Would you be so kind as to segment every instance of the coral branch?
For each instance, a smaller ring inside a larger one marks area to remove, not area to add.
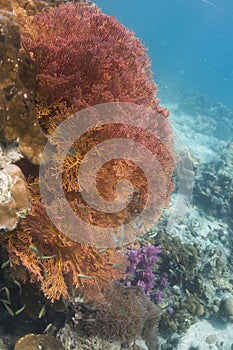
[[[119,279],[125,276],[125,270],[128,265],[127,258],[123,256],[121,252],[111,249],[107,249],[103,252],[99,252],[98,248],[89,247],[72,241],[57,230],[48,217],[42,205],[37,199],[32,202],[32,208],[29,214],[26,218],[21,220],[18,228],[10,233],[1,236],[1,240],[6,246],[10,256],[14,264],[25,266],[29,274],[29,279],[33,282],[39,282],[42,290],[46,297],[53,300],[69,296],[73,288],[86,297],[86,299],[93,298],[100,298],[103,289],[107,287],[111,281]]]

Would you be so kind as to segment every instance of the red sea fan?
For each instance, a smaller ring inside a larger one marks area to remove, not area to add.
[[[69,2],[47,12],[41,13],[32,18],[20,21],[22,42],[25,49],[37,66],[36,102],[39,120],[44,129],[49,132],[75,112],[95,105],[116,102],[124,102],[145,107],[146,111],[140,116],[145,121],[150,121],[151,111],[158,117],[157,131],[161,134],[157,139],[148,132],[137,126],[130,129],[123,123],[103,125],[82,135],[74,144],[64,161],[62,171],[65,194],[73,210],[84,221],[100,227],[118,227],[129,222],[142,210],[147,198],[147,180],[145,175],[134,162],[119,158],[106,163],[97,176],[97,184],[99,192],[107,201],[113,201],[117,182],[124,177],[134,184],[134,203],[123,211],[109,216],[87,207],[83,201],[77,179],[78,170],[84,156],[93,147],[105,140],[117,138],[131,139],[143,145],[155,155],[162,168],[167,186],[165,196],[168,202],[171,189],[171,178],[174,166],[174,161],[166,145],[172,146],[172,138],[167,124],[159,123],[159,119],[165,120],[169,113],[160,106],[156,95],[157,89],[152,77],[149,60],[144,47],[131,31],[122,26],[115,18],[105,15],[96,7],[90,7]],[[85,246],[66,237],[66,232],[60,233],[50,221],[39,199],[35,197],[29,214],[20,224],[16,231],[5,235],[1,240],[5,241],[9,254],[15,264],[26,266],[31,282],[39,282],[45,295],[52,300],[67,297],[71,286],[80,291],[86,298],[100,295],[102,290],[114,280],[124,278],[127,265],[126,258],[116,249],[108,248],[100,252],[97,247],[106,247],[106,245]],[[149,164],[150,173],[159,181],[158,171]],[[163,190],[159,184],[156,188],[159,196],[163,197]],[[152,210],[153,220],[159,219]],[[77,227],[78,234],[82,236],[82,231]],[[60,157],[59,152],[55,152],[55,156]],[[58,180],[54,174],[54,183]],[[136,231],[133,227],[133,239]],[[56,150],[60,151],[58,143]],[[56,213],[56,204],[53,209]],[[94,167],[90,167],[91,173]]]
[[[89,7],[82,4],[69,2],[49,11],[39,14],[33,18],[21,23],[23,46],[37,66],[37,77],[36,100],[39,120],[44,129],[50,132],[58,125],[74,113],[88,107],[111,102],[125,102],[135,105],[139,105],[151,110],[162,119],[166,119],[168,112],[159,105],[159,101],[156,97],[157,88],[152,78],[151,65],[145,48],[133,32],[127,29],[114,18],[104,14],[96,7]],[[166,200],[167,204],[172,187],[171,178],[174,167],[174,161],[166,146],[172,144],[170,129],[159,125],[162,140],[166,140],[165,145],[145,131],[136,128],[129,130],[126,124],[110,125],[87,133],[74,143],[72,150],[65,158],[63,166],[63,185],[69,196],[69,201],[77,201],[76,214],[81,211],[78,207],[84,204],[79,195],[80,191],[77,174],[83,158],[88,151],[102,141],[117,138],[131,139],[142,144],[154,154],[163,168],[167,187]],[[135,209],[135,205],[121,213],[120,218],[100,214],[87,207],[87,221],[105,227],[111,227],[113,221],[116,226],[126,223],[133,218],[134,212],[141,212],[147,199],[147,179],[137,168],[135,164],[119,159],[108,163],[105,167],[97,180],[99,193],[108,201],[114,200],[115,184],[124,177],[132,182],[137,193],[142,193],[141,197],[134,195],[139,207]],[[150,173],[158,174],[150,163]],[[158,192],[163,196],[162,189],[158,185]],[[159,215],[154,215],[154,220],[157,221]],[[147,113],[141,117],[146,121]],[[83,190],[87,190],[83,183]],[[156,203],[157,208],[162,205]]]
[[[60,112],[60,108],[68,108],[72,107],[72,111],[77,111],[87,107],[102,103],[115,101],[136,103],[163,113],[166,117],[168,112],[159,107],[159,100],[155,98],[157,89],[152,77],[149,60],[144,47],[139,39],[135,37],[133,32],[127,29],[114,18],[104,14],[96,7],[87,7],[82,4],[69,3],[63,4],[47,13],[42,13],[22,24],[22,41],[25,48],[37,65],[38,73],[37,78],[38,82],[36,96],[40,116],[48,119]]]

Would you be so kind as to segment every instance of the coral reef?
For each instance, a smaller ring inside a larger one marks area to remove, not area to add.
[[[127,102],[145,107],[163,120],[167,119],[168,111],[160,106],[156,97],[157,87],[152,78],[151,65],[145,49],[140,41],[114,18],[103,14],[92,2],[82,0],[59,5],[60,1],[46,1],[0,0],[3,10],[0,17],[1,33],[0,49],[1,63],[0,86],[1,90],[0,115],[1,139],[7,144],[18,143],[20,153],[35,165],[39,165],[42,150],[47,138],[60,123],[69,118],[73,113],[94,105],[112,102]],[[91,310],[78,325],[85,325],[90,335],[80,340],[78,335],[81,331],[74,322],[71,330],[73,339],[67,341],[67,325],[58,333],[62,346],[50,335],[27,334],[16,343],[15,350],[32,348],[61,349],[72,349],[73,345],[80,349],[156,349],[157,331],[160,315],[159,308],[137,287],[127,287],[111,281],[124,280],[129,263],[126,256],[117,248],[100,249],[75,242],[57,229],[49,219],[42,204],[38,188],[38,180],[29,177],[28,181],[32,196],[31,209],[27,214],[19,208],[19,199],[13,186],[22,186],[26,194],[19,198],[24,201],[29,199],[24,177],[20,175],[16,181],[11,173],[9,185],[11,193],[6,192],[2,195],[14,198],[17,216],[23,217],[13,232],[4,232],[0,237],[0,242],[10,255],[1,260],[4,273],[10,276],[19,293],[16,305],[3,298],[1,306],[10,316],[28,317],[33,320],[42,319],[43,330],[39,329],[36,333],[45,333],[54,326],[53,311],[74,313],[74,318],[80,316],[70,300],[79,295],[84,297],[86,308]],[[151,137],[150,133],[137,127],[130,128],[122,122],[114,125],[99,126],[83,135],[72,147],[64,162],[62,178],[65,194],[73,211],[84,220],[105,227],[118,226],[128,222],[142,210],[147,198],[147,182],[145,174],[132,162],[124,159],[112,160],[97,175],[97,186],[100,194],[109,201],[115,198],[117,182],[123,178],[133,183],[136,193],[131,206],[117,216],[97,215],[93,208],[84,208],[77,176],[80,163],[91,148],[111,138],[131,139],[140,143],[150,150],[159,160],[166,181],[165,206],[168,202],[173,185],[171,181],[174,161],[166,146],[172,150],[173,142],[169,124],[157,125],[163,141]],[[141,285],[148,294],[154,282],[152,267],[157,261],[159,248],[146,246],[142,251],[141,260],[134,263],[136,284]],[[1,292],[10,295],[9,289],[4,284]],[[145,120],[150,118],[149,111],[140,116]],[[56,215],[56,206],[64,204],[51,202]],[[164,195],[158,185],[158,197]],[[146,268],[143,274],[135,268]],[[152,219],[158,221],[158,213]],[[4,171],[10,167],[4,164]],[[143,232],[144,226],[137,231]],[[165,274],[162,278],[166,282]]]
[[[46,137],[43,134],[38,124],[36,117],[36,110],[34,104],[36,77],[36,70],[35,65],[30,59],[24,50],[21,46],[20,26],[15,22],[15,17],[12,12],[5,10],[1,6],[1,16],[0,20],[1,36],[0,50],[1,58],[1,63],[0,86],[1,91],[0,108],[0,117],[1,139],[7,142],[16,141],[19,143],[19,149],[22,154],[35,164],[39,164],[41,159],[40,156],[46,141]]]
[[[163,299],[159,306],[163,309],[159,326],[159,333],[167,337],[170,332],[183,333],[187,331],[193,323],[199,322],[198,318],[210,319],[215,322],[229,322],[229,318],[224,310],[224,301],[231,296],[233,288],[232,277],[232,231],[228,225],[223,221],[205,217],[202,212],[199,214],[196,207],[190,207],[190,211],[181,224],[173,229],[173,233],[174,237],[163,232],[166,226],[166,215],[159,221],[157,229],[148,233],[143,239],[149,240],[151,244],[160,245],[161,251],[156,268],[156,272],[160,275],[165,272],[168,274],[168,281],[170,285],[164,292]]]
[[[233,168],[232,166],[233,162],[233,144],[229,143],[226,148],[223,148],[221,152],[220,159],[218,162],[214,161],[204,164],[200,167],[200,174],[196,180],[193,194],[195,203],[202,207],[206,212],[206,213],[218,218],[222,218],[227,219],[230,224],[233,225],[233,176],[232,178]]]
[[[75,328],[71,327],[67,322],[64,327],[60,329],[57,335],[58,338],[66,348],[66,350],[78,349],[79,350],[94,350],[92,349],[99,350],[148,350],[148,348],[143,340],[138,339],[134,342],[130,344],[122,344],[121,341],[112,341],[101,338],[97,336],[88,336],[83,335],[81,336],[77,336],[77,332]]]
[[[181,287],[187,288],[191,291],[195,290],[197,292],[199,288],[199,292],[201,295],[202,291],[201,286],[198,286],[196,279],[196,269],[198,262],[198,253],[196,247],[190,244],[182,244],[180,237],[173,237],[167,233],[159,232],[154,239],[155,244],[161,247],[161,252],[160,256],[161,260],[159,266],[159,270],[160,274],[165,272],[169,274],[169,281],[172,286],[177,284]]]
[[[156,268],[153,272],[155,279],[154,288],[150,294],[152,299],[159,304],[162,309],[161,318],[159,325],[159,330],[160,334],[171,334],[172,332],[181,333],[185,332],[191,325],[196,322],[196,316],[200,316],[203,302],[200,298],[203,294],[203,284],[197,272],[199,258],[197,250],[193,245],[183,244],[179,237],[173,237],[169,234],[165,233],[160,230],[156,233],[152,230],[147,233],[144,239],[151,242],[155,247],[160,247],[160,253],[156,264]],[[160,226],[163,223],[159,222]]]
[[[9,164],[2,170],[0,170],[0,229],[8,230],[12,230],[15,228],[18,221],[20,217],[25,217],[30,207],[30,195],[25,178],[20,168],[13,164]]]
[[[89,324],[93,331],[98,333],[104,338],[108,339],[125,341],[129,342],[140,336],[146,340],[146,342],[156,344],[156,334],[160,316],[158,307],[152,302],[151,303],[140,288],[128,288],[119,283],[113,283],[111,287],[105,292],[103,301],[97,302],[96,309],[97,307],[95,318],[97,322]],[[153,342],[151,338],[151,337],[153,337]]]
[[[180,293],[177,293],[178,290],[172,289],[171,296],[171,301],[169,301],[169,305],[172,305],[172,312],[168,312],[166,307],[166,311],[162,313],[161,318],[159,325],[159,334],[166,337],[171,334],[176,333],[180,334],[184,333],[189,329],[191,325],[197,322],[196,315],[193,315],[185,306],[181,301]]]
[[[77,336],[77,345],[72,344],[72,338],[69,342],[68,348],[72,350],[72,346],[80,347],[86,343],[91,345],[91,341],[95,341],[101,344],[108,342],[115,345],[117,349],[131,348],[130,345],[134,345],[132,349],[141,349],[144,340],[149,350],[155,350],[157,341],[157,331],[160,314],[159,308],[147,298],[141,289],[137,287],[124,287],[120,282],[115,282],[104,292],[104,298],[94,303],[83,304],[82,302],[75,302],[72,308],[74,312],[72,319],[68,318],[64,327],[58,332],[58,337],[65,345],[65,340],[69,334],[76,332]]]
[[[196,133],[203,133],[208,135],[212,134],[219,139],[229,142],[231,142],[233,130],[232,122],[233,114],[232,110],[220,102],[214,102],[209,99],[208,95],[203,94],[196,96],[187,96],[187,98],[180,98],[180,110],[185,113],[189,115],[191,110],[194,117],[194,122],[193,126]]]

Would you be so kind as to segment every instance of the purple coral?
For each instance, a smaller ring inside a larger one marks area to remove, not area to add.
[[[161,252],[161,248],[156,246],[151,245],[147,245],[138,250],[134,249],[130,249],[126,251],[130,262],[131,263],[127,270],[127,276],[123,283],[127,286],[138,286],[144,291],[147,296],[151,296],[151,291],[154,286],[155,280],[155,276],[153,272],[153,266],[157,263],[158,259],[158,254]],[[162,283],[166,281],[164,280]]]

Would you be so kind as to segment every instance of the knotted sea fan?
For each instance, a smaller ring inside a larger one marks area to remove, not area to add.
[[[115,157],[101,168],[96,177],[96,185],[99,193],[108,202],[112,201],[117,197],[116,186],[120,180],[125,179],[132,183],[134,190],[132,202],[123,210],[113,214],[102,213],[88,205],[80,195],[81,191],[91,191],[84,179],[80,184],[78,176],[80,166],[86,154],[94,147],[107,140],[124,138],[141,144],[154,154],[162,169],[164,182],[159,180],[161,169],[157,170],[152,162],[147,164],[149,173],[153,174],[157,182],[155,195],[158,199],[151,211],[154,215],[154,221],[158,220],[161,209],[168,201],[172,187],[171,178],[174,166],[174,161],[171,154],[172,142],[171,132],[168,124],[160,122],[167,119],[168,112],[159,105],[159,101],[156,97],[157,88],[152,78],[151,65],[145,49],[140,40],[135,37],[133,32],[127,29],[114,18],[103,14],[98,8],[68,2],[48,12],[40,14],[21,24],[23,45],[36,64],[38,73],[37,78],[36,101],[38,113],[38,117],[43,128],[50,133],[60,124],[74,113],[89,107],[105,103],[122,102],[139,105],[148,109],[139,115],[146,125],[150,124],[151,112],[155,114],[151,117],[156,120],[159,137],[154,137],[148,131],[138,127],[131,127],[124,122],[115,124],[101,125],[96,124],[92,130],[85,133],[75,142],[65,158],[62,171],[63,177],[63,184],[67,198],[76,214],[84,220],[92,225],[103,227],[117,227],[131,222],[144,208],[148,195],[148,178],[136,163],[125,158]],[[68,136],[64,135],[56,145],[57,149],[53,156],[59,158],[61,149],[64,145]],[[96,156],[90,160],[89,172],[85,176],[92,177],[96,164]],[[138,233],[143,232],[147,225],[142,225]],[[122,197],[127,197],[125,188]],[[56,181],[56,168],[53,181]],[[122,110],[123,118],[127,115]],[[133,111],[131,119],[135,118]],[[136,236],[134,230],[132,237]]]

